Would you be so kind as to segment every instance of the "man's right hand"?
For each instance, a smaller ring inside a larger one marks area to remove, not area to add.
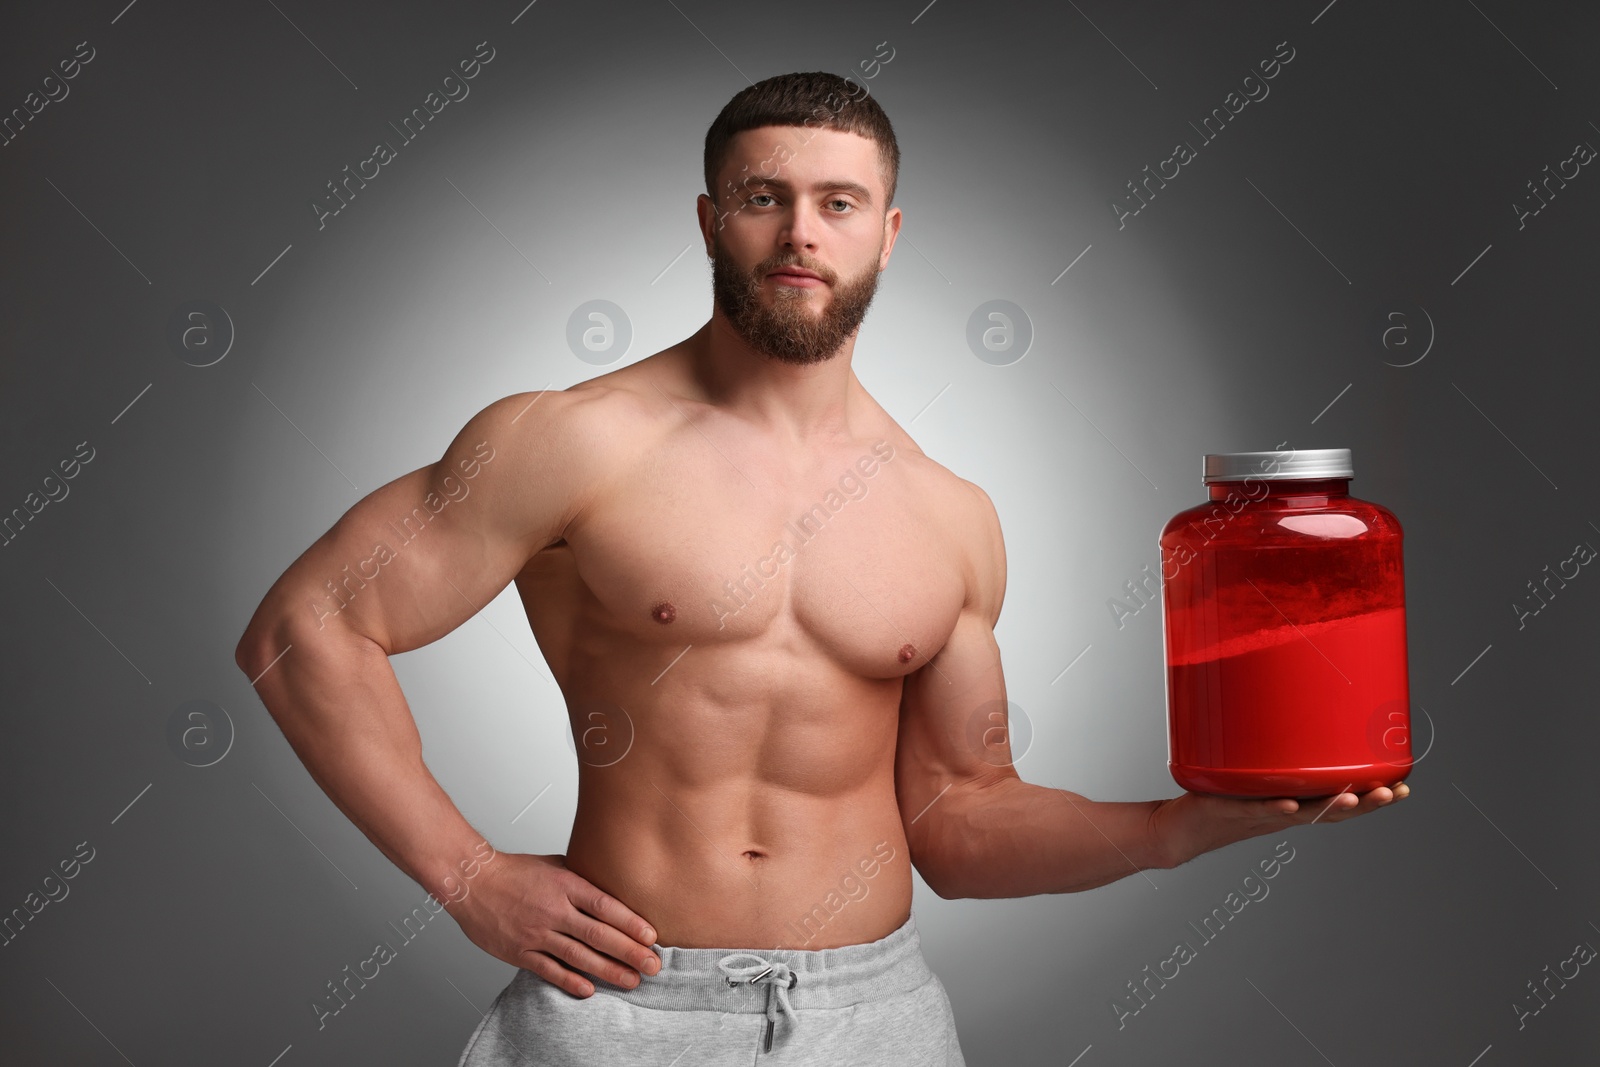
[[[656,974],[661,963],[650,947],[657,936],[648,923],[625,905],[567,868],[564,855],[499,854],[479,871],[461,900],[446,907],[472,942],[495,957],[532,973],[574,996],[587,999],[595,990],[579,969],[625,989],[639,985],[639,971]]]

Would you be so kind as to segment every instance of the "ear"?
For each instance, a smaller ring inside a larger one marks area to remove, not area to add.
[[[878,269],[881,273],[886,268],[902,222],[902,210],[898,207],[894,207],[886,214],[884,223],[886,235]]]
[[[702,193],[697,196],[696,205],[697,222],[703,238],[706,257],[714,258],[714,235],[719,222],[715,205],[707,194]]]

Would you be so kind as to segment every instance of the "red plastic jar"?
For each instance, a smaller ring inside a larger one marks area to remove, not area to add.
[[[1348,448],[1205,455],[1203,475],[1211,500],[1172,517],[1161,534],[1170,772],[1185,790],[1234,797],[1317,797],[1394,785],[1411,770],[1411,755],[1401,526],[1390,510],[1348,495],[1353,469]]]

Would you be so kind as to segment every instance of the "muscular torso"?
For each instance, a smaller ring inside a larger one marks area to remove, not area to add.
[[[717,408],[673,394],[670,360],[657,357],[574,389],[629,393],[615,408],[616,431],[634,447],[568,526],[562,540],[538,553],[516,578],[532,629],[565,696],[579,760],[579,797],[566,863],[656,926],[660,944],[690,947],[826,948],[881,939],[905,921],[911,904],[911,861],[895,797],[894,762],[902,681],[943,647],[966,596],[962,556],[948,515],[960,506],[961,482],[924,456],[854,380],[850,431],[821,442],[779,444],[770,434]]]

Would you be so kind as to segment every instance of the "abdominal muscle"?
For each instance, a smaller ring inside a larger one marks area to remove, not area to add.
[[[811,678],[810,686],[780,686],[783,706],[731,710],[696,690],[696,671],[682,671],[676,688],[626,704],[627,755],[596,756],[583,742],[582,722],[596,722],[592,702],[569,702],[580,741],[578,804],[566,858],[569,869],[620,900],[654,927],[662,946],[721,948],[818,949],[870,942],[888,935],[905,923],[912,899],[911,863],[894,791],[893,765],[898,722],[898,682],[842,678],[826,666],[789,663],[788,678]],[[695,666],[709,677],[725,677],[730,664],[716,662],[718,649]]]

